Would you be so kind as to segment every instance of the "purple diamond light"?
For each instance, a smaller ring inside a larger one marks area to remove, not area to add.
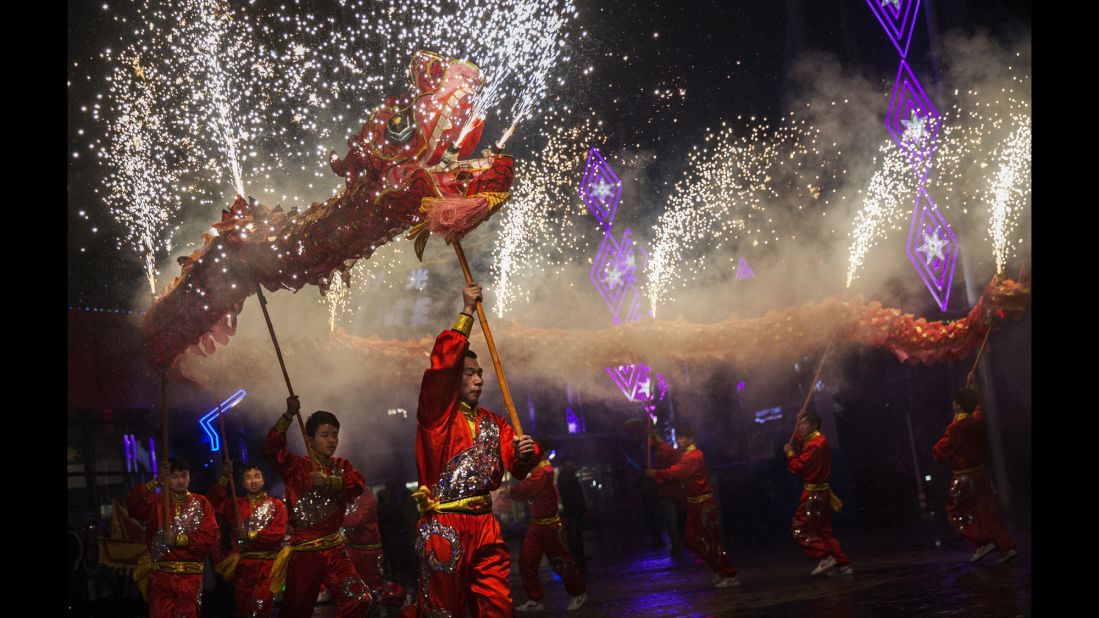
[[[939,130],[940,116],[936,110],[906,63],[902,60],[899,67],[891,100],[885,123],[887,128],[897,144],[906,155],[922,185],[927,175]]]
[[[917,19],[920,0],[867,0],[872,11],[881,24],[887,35],[898,51],[902,59],[906,57],[908,49]]]
[[[583,178],[580,187],[580,196],[605,229],[609,232],[611,228],[622,193],[621,182],[604,159],[593,146],[589,153]]]
[[[664,399],[667,393],[667,384],[664,378],[659,374],[651,371],[651,367],[644,363],[636,363],[627,365],[605,368],[605,370],[614,382],[629,400],[650,404]],[[648,405],[645,409],[655,408],[655,406]]]
[[[946,310],[959,247],[956,239],[949,226],[921,185],[918,190],[908,242],[906,247],[908,256],[942,310]]]
[[[627,227],[620,241],[616,241],[610,232],[606,232],[589,276],[590,280],[599,292],[613,315],[613,325],[624,322],[620,316],[624,313],[626,322],[639,320],[644,315],[641,296],[636,284],[638,273],[644,269],[649,256],[642,246],[632,239],[632,232]]]

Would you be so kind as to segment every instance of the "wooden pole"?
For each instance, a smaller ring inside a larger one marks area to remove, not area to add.
[[[263,293],[260,283],[256,282],[256,291],[269,331],[285,382],[290,396],[292,397],[296,396],[293,390],[286,366],[267,307],[267,302]],[[318,460],[307,438],[306,429],[299,410],[295,413],[309,457],[312,462],[315,469],[319,467]]]
[[[516,435],[524,435],[517,414],[506,380],[496,347],[493,339],[481,301],[477,301],[476,308],[482,330],[486,340],[504,399],[505,406],[508,412]],[[459,241],[456,240],[452,242],[468,285],[474,281],[465,256]]]

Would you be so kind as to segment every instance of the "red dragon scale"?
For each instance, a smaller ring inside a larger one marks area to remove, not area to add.
[[[483,83],[479,70],[471,64],[419,51],[409,67],[416,92],[389,98],[373,112],[359,133],[348,138],[349,149],[343,160],[332,153],[329,164],[347,183],[339,194],[298,214],[238,198],[203,237],[204,245],[189,256],[177,258],[183,269],[146,313],[142,329],[143,344],[151,364],[160,368],[170,367],[188,347],[200,354],[212,354],[216,344],[225,345],[234,333],[236,317],[258,283],[271,291],[317,285],[324,294],[335,274],[345,275],[357,260],[369,258],[375,250],[423,220],[422,205],[425,198],[463,198],[482,193],[511,191],[514,164],[510,156],[496,154],[473,160],[457,160],[473,152],[482,130],[477,122],[461,144],[455,142],[472,111],[472,96]]]

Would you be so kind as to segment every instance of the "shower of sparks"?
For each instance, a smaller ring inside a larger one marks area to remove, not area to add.
[[[1016,238],[1013,233],[1030,214],[1030,162],[1031,156],[1030,77],[1018,68],[1008,67],[1003,88],[997,89],[952,91],[954,102],[942,119],[943,139],[936,153],[937,161],[927,180],[928,190],[938,196],[937,205],[944,214],[954,212],[953,220],[963,220],[987,209],[989,213],[987,232],[998,272],[1002,272],[1006,261],[1025,242],[1025,238]]]
[[[565,0],[559,9],[549,5],[531,8],[545,9],[541,15],[532,14],[524,23],[534,25],[535,29],[528,33],[516,32],[520,36],[516,43],[530,47],[522,55],[527,63],[521,66],[519,90],[510,110],[511,124],[505,131],[497,142],[497,146],[502,147],[520,122],[530,117],[539,103],[544,100],[548,92],[548,82],[551,72],[560,63],[559,58],[567,37],[566,29],[570,16],[574,19],[579,16],[571,0]]]
[[[345,139],[359,130],[378,100],[409,89],[408,61],[419,48],[479,64],[492,90],[480,103],[482,116],[510,112],[514,120],[537,116],[549,85],[563,85],[565,74],[551,75],[569,66],[569,27],[578,15],[572,0],[526,0],[502,5],[480,0],[444,4],[422,1],[337,2],[324,15],[316,15],[299,0],[279,4],[231,3],[226,0],[138,0],[128,5],[104,7],[118,31],[100,57],[112,70],[140,57],[145,84],[155,78],[159,87],[129,85],[107,78],[106,101],[97,100],[81,107],[96,123],[82,139],[109,169],[107,204],[134,237],[128,239],[145,257],[147,274],[154,270],[153,245],[171,246],[163,228],[170,220],[194,247],[195,225],[182,225],[181,218],[206,225],[232,199],[229,191],[251,194],[263,203],[303,208],[338,191],[344,183],[328,169],[328,152],[343,152]],[[183,210],[183,217],[172,218],[166,209]],[[133,131],[143,132],[143,140],[133,141]],[[140,169],[144,180],[131,175]]]
[[[846,287],[851,286],[872,247],[885,237],[890,227],[911,203],[917,180],[907,165],[903,153],[896,149],[893,143],[887,141],[878,149],[882,163],[873,174],[863,194],[861,207],[855,216],[852,227]]]
[[[344,278],[338,271],[332,275],[327,293],[319,301],[328,306],[330,332],[335,332],[337,326],[340,322],[341,318],[351,312],[350,301],[350,286],[344,282]]]
[[[547,113],[546,128],[540,136],[545,143],[533,156],[519,161],[511,197],[499,216],[499,229],[496,233],[491,271],[494,280],[495,308],[497,315],[502,317],[509,307],[521,299],[529,301],[529,290],[520,283],[534,276],[549,276],[550,267],[571,263],[586,251],[602,229],[599,225],[592,226],[585,207],[578,195],[578,186],[589,147],[603,144],[602,122],[589,115],[578,122],[566,111]]]
[[[164,77],[135,50],[118,56],[107,54],[106,59],[113,65],[107,80],[108,97],[105,109],[96,104],[93,109],[93,119],[108,118],[106,142],[97,151],[99,163],[105,166],[105,200],[109,211],[125,231],[125,238],[118,239],[119,247],[125,240],[140,256],[151,294],[156,295],[157,258],[171,251],[171,243],[166,234],[174,212],[179,206],[178,195],[172,195],[177,188],[178,170],[187,163],[173,152],[167,118],[157,104],[162,91],[170,89]]]
[[[990,219],[989,235],[992,240],[997,269],[997,273],[1003,273],[1003,265],[1013,248],[1008,236],[1017,222],[1017,216],[1013,216],[1030,198],[1031,129],[1029,116],[1013,119],[1017,127],[1003,143],[998,158],[1001,165],[993,178],[992,186],[989,192],[989,205]]]
[[[280,40],[278,48],[291,50],[299,68],[294,79],[294,90],[304,93],[303,103],[296,104],[290,117],[313,137],[319,160],[326,161],[331,139],[321,143],[316,137],[329,138],[357,133],[374,101],[408,87],[409,59],[417,49],[476,63],[487,82],[476,96],[470,120],[501,113],[498,107],[510,103],[513,119],[533,116],[547,93],[550,74],[569,64],[569,24],[579,16],[572,0],[524,0],[506,3],[472,0],[450,3],[422,0],[382,0],[375,2],[341,2],[337,10],[321,19],[296,5],[269,7],[257,26],[267,40]],[[558,75],[557,85],[565,83]]]
[[[175,35],[186,41],[193,41],[191,49],[181,49],[189,65],[187,79],[192,80],[190,89],[195,111],[188,119],[195,123],[189,132],[193,135],[207,133],[220,155],[220,165],[212,158],[210,165],[215,173],[220,166],[228,166],[231,183],[237,195],[245,195],[241,147],[245,145],[251,129],[253,133],[261,130],[262,108],[256,110],[258,97],[248,90],[248,83],[241,80],[254,65],[258,54],[225,3],[220,0],[190,0],[182,5],[180,30]]]
[[[694,146],[689,156],[683,176],[675,185],[666,210],[655,224],[652,254],[647,270],[647,292],[654,316],[661,302],[674,300],[670,294],[673,286],[695,278],[707,265],[698,255],[751,238],[751,246],[768,245],[782,236],[774,217],[782,215],[768,211],[772,206],[799,211],[818,200],[823,190],[833,185],[845,173],[836,165],[826,161],[832,156],[821,151],[819,131],[791,115],[783,117],[774,129],[764,122],[749,125],[747,136],[723,121],[721,130],[708,130],[703,144]]]

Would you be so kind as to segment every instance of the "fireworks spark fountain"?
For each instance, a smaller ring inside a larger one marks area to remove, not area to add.
[[[528,274],[544,273],[554,266],[560,266],[580,252],[585,243],[578,223],[584,221],[585,208],[577,196],[577,186],[588,149],[604,142],[600,122],[590,115],[567,129],[565,114],[552,112],[547,115],[546,128],[539,137],[544,139],[543,147],[523,163],[522,174],[517,175],[510,201],[499,217],[499,230],[494,248],[491,272],[494,280],[495,308],[498,317],[502,317],[511,305],[520,299],[529,299],[529,291],[522,288],[519,282]]]
[[[327,306],[329,313],[329,322],[330,332],[335,332],[338,323],[341,317],[350,311],[350,287],[349,282],[344,282],[344,276],[338,272],[333,274],[332,278],[328,286],[328,290],[319,301]]]
[[[860,209],[854,218],[851,235],[852,241],[849,251],[849,261],[845,289],[849,289],[863,264],[871,248],[884,238],[893,222],[904,212],[904,206],[910,203],[915,183],[915,178],[906,163],[903,153],[890,141],[885,141],[879,149],[881,167],[877,168],[867,185]]]
[[[1018,219],[1012,215],[1028,200],[1030,193],[1030,183],[1029,178],[1031,151],[1031,130],[1029,116],[1013,119],[1017,127],[1003,144],[999,154],[1000,167],[993,178],[992,186],[990,190],[990,222],[989,235],[992,240],[997,269],[997,273],[1002,273],[1004,264],[1012,247],[1008,235]]]
[[[801,210],[820,198],[824,190],[845,173],[838,167],[824,162],[830,156],[821,144],[819,131],[792,114],[781,118],[773,130],[766,122],[750,125],[748,135],[740,135],[725,121],[719,130],[707,130],[703,146],[693,146],[681,179],[676,182],[666,210],[656,223],[652,252],[647,271],[647,292],[654,316],[661,301],[672,300],[670,293],[675,282],[684,280],[684,265],[693,279],[706,267],[704,262],[695,260],[695,252],[714,248],[701,246],[702,240],[711,240],[718,246],[751,237],[753,246],[778,241],[781,235],[768,208],[777,205]],[[821,206],[827,205],[831,199],[825,198]]]
[[[220,0],[193,0],[185,5],[182,15],[188,24],[180,34],[195,42],[191,51],[191,73],[200,81],[190,89],[197,106],[202,112],[195,119],[201,121],[220,151],[224,164],[228,166],[231,180],[237,195],[245,196],[240,147],[249,134],[242,121],[246,115],[236,113],[232,107],[244,105],[247,99],[238,92],[233,97],[229,91],[231,73],[222,61],[223,56],[231,63],[235,61],[248,63],[255,53],[248,46],[248,39],[237,32],[231,14]]]
[[[108,78],[109,103],[106,146],[97,151],[101,162],[109,169],[105,177],[108,210],[126,231],[125,241],[142,257],[143,268],[152,296],[156,294],[157,256],[171,251],[171,242],[165,233],[179,204],[175,191],[182,162],[179,157],[174,156],[168,140],[168,123],[157,104],[160,91],[165,88],[164,77],[142,62],[140,56],[127,54],[111,58],[115,65]]]

